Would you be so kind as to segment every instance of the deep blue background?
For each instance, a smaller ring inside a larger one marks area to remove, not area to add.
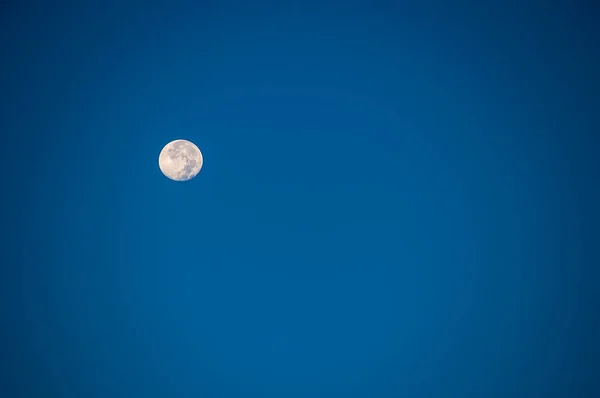
[[[64,3],[23,1],[3,7],[1,22],[2,254],[0,277],[0,397],[217,397],[456,397],[579,398],[600,396],[598,276],[600,99],[598,10],[589,2],[470,1],[466,2],[281,2],[115,1]],[[170,181],[158,171],[157,157],[164,144],[179,137],[194,141],[205,154],[204,169],[186,184]]]

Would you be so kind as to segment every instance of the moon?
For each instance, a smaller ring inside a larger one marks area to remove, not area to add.
[[[161,151],[158,160],[160,170],[168,178],[175,181],[187,181],[195,177],[199,172],[203,164],[203,157],[201,152],[195,144],[189,141],[182,139],[177,139],[166,144]]]

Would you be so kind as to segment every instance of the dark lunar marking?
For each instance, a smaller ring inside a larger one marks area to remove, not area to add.
[[[180,157],[187,161],[191,158],[196,158],[197,153],[195,149],[185,142],[177,142],[172,145],[172,147],[168,149],[168,154],[171,159],[176,159]]]
[[[195,166],[195,161],[193,162],[191,162],[184,167],[182,171],[182,177],[185,177],[183,178],[188,179],[193,172],[195,170],[193,170]]]
[[[174,147],[169,149],[168,153],[171,159],[175,159],[179,157],[179,155],[181,152],[180,148]]]
[[[183,180],[188,180],[190,176],[190,172],[184,169],[183,171],[179,173],[178,178],[178,179]]]

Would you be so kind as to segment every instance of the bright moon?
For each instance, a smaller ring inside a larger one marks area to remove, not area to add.
[[[199,172],[203,164],[203,158],[202,154],[197,146],[191,142],[183,139],[179,139],[168,143],[161,151],[159,157],[159,168],[165,176],[175,181],[186,181],[195,177]]]

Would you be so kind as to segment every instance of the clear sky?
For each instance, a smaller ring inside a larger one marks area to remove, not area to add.
[[[435,397],[456,398],[599,397],[598,238],[600,98],[598,8],[584,1],[334,2],[123,1],[22,2],[2,6],[0,25],[2,60],[0,126],[3,135],[2,250],[0,276],[0,397],[175,398]],[[166,143],[179,137],[194,142],[204,153],[204,167],[197,177],[184,183],[168,180],[158,169],[158,154]]]

